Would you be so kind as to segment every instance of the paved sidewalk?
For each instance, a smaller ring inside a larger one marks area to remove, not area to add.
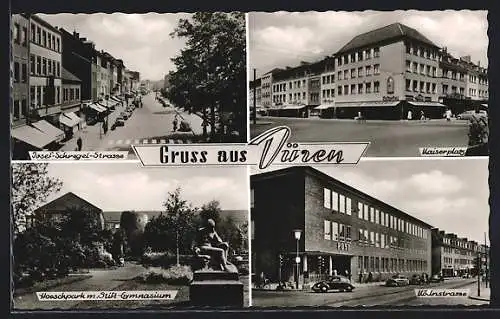
[[[471,294],[469,296],[470,299],[490,302],[490,294],[491,292],[489,287],[487,288],[483,286],[482,286],[480,290],[480,296],[478,296],[477,287],[476,288],[476,289],[471,290]]]
[[[202,135],[203,133],[203,128],[202,124],[203,122],[202,118],[195,114],[190,114],[187,112],[181,111],[177,108],[175,108],[176,113],[178,114],[181,119],[186,121],[190,123],[191,129],[194,135]],[[207,126],[207,131],[209,135],[210,132],[210,126]]]
[[[289,119],[305,121],[343,122],[354,123],[362,125],[371,124],[403,125],[418,125],[422,126],[435,125],[439,125],[446,126],[450,125],[467,126],[470,122],[466,120],[461,120],[453,119],[449,122],[444,119],[434,119],[422,121],[423,120],[414,120],[410,121],[406,120],[367,120],[363,122],[358,121],[353,119],[334,119],[314,117],[303,118],[289,117],[285,117],[265,116],[263,117],[258,117],[256,125],[267,125],[274,120],[275,121],[279,121],[283,119]],[[254,126],[253,121],[250,121],[250,124]]]

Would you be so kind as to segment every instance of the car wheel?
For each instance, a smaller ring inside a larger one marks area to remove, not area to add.
[[[320,290],[322,291],[320,292],[326,293],[328,290],[329,289],[325,286],[321,286]]]

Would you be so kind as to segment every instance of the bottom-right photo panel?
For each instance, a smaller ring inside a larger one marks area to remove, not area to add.
[[[488,159],[362,159],[357,165],[272,167],[266,170],[251,169],[251,238],[252,306],[258,307],[423,306],[485,305],[489,303],[489,250],[488,227],[489,210]]]

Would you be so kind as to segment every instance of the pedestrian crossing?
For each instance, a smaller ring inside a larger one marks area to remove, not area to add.
[[[145,145],[166,144],[190,144],[194,143],[190,140],[174,139],[120,139],[118,140],[110,140],[108,141],[108,145],[114,145],[118,146],[127,145]]]

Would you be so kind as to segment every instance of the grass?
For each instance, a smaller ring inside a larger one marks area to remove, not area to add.
[[[71,275],[73,276],[68,276],[54,279],[46,280],[40,282],[36,282],[33,286],[25,288],[15,289],[14,292],[14,296],[18,296],[33,293],[39,291],[46,291],[53,288],[68,284],[88,279],[92,277],[91,275]]]

